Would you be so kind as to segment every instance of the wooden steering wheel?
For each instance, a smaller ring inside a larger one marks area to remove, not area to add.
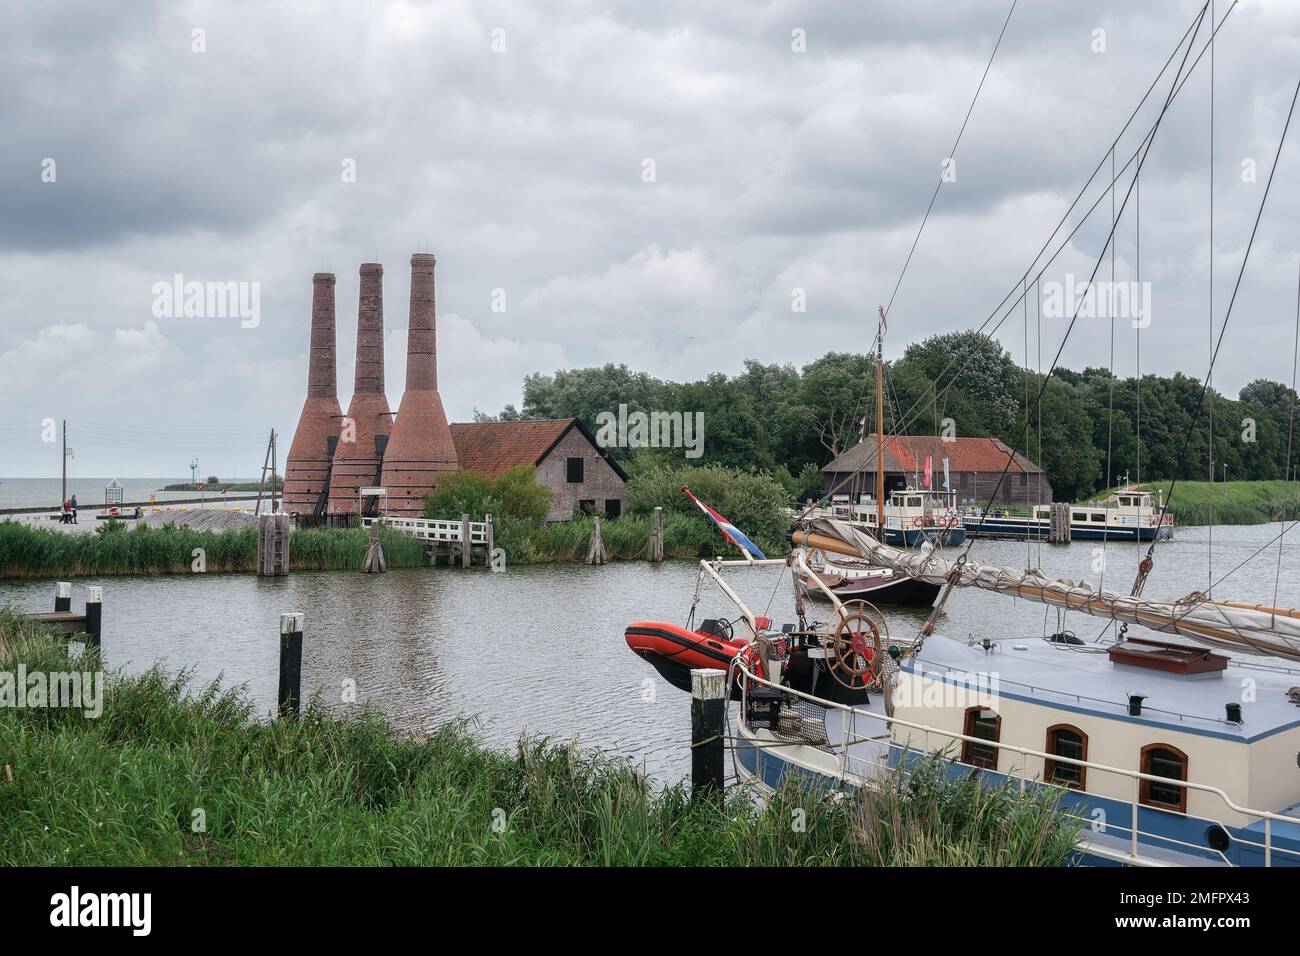
[[[858,599],[846,602],[827,626],[826,648],[829,652],[826,659],[831,675],[843,686],[851,690],[861,690],[878,685],[889,643],[887,626],[879,610],[866,601]]]

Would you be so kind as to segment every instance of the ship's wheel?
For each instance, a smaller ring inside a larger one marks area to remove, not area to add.
[[[857,599],[845,602],[828,624],[825,645],[828,652],[826,661],[831,674],[841,685],[851,690],[860,690],[877,687],[888,655],[889,641],[887,625],[883,616],[877,608],[864,600]]]

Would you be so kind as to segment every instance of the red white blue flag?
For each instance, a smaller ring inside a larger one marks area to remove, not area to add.
[[[765,559],[765,555],[738,528],[711,508],[700,501],[687,488],[683,486],[682,491],[714,522],[727,540],[760,559]]]

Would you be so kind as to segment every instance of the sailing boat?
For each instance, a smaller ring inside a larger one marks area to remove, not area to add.
[[[929,582],[915,580],[897,570],[860,559],[833,558],[825,552],[815,551],[810,555],[809,570],[799,581],[804,595],[820,601],[828,591],[843,600],[867,599],[878,606],[930,606],[938,596],[941,587]],[[905,530],[901,530],[904,517],[892,514],[887,520],[885,509],[883,394],[883,337],[886,325],[885,311],[881,306],[875,346],[876,372],[875,484],[875,513],[858,525],[882,540],[889,541],[891,532],[904,544],[918,543],[919,539],[905,537],[911,529],[910,521]],[[963,534],[959,517],[938,528],[923,529],[919,513],[916,520],[919,535],[928,529],[938,535]],[[931,544],[960,542],[934,537],[926,540]],[[899,501],[900,507],[910,496],[905,494]]]

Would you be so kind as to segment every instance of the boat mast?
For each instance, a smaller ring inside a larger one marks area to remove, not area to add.
[[[884,542],[884,504],[883,437],[883,332],[886,320],[884,310],[880,306],[880,321],[877,336],[876,375],[876,488],[877,510],[877,529],[880,540]]]

